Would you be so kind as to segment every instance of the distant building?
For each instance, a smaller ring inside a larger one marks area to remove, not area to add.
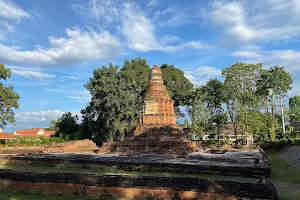
[[[12,141],[16,139],[15,137],[14,137],[10,134],[4,133],[1,129],[0,132],[0,143],[3,143],[1,144],[8,142],[8,141]]]
[[[219,136],[219,140],[222,141],[228,140],[233,141],[235,141],[236,140],[234,130],[233,124],[231,123],[229,123],[224,126],[224,127],[221,134]],[[200,138],[196,136],[197,135],[190,132],[192,131],[188,128],[184,128],[184,132],[188,134],[187,135],[188,139],[193,140],[200,140]],[[251,134],[250,135],[246,137],[243,135],[239,133],[239,131],[238,130],[237,137],[238,139],[243,138],[247,139],[247,143],[249,142],[253,142],[253,138]],[[217,137],[213,138],[208,137],[211,135],[207,134],[204,134],[202,140],[209,140],[213,139],[217,140]]]
[[[33,128],[33,129],[17,130],[13,132],[14,137],[15,136],[28,137],[43,137],[48,138],[52,136],[53,135],[55,135],[55,131],[46,131],[42,128]]]

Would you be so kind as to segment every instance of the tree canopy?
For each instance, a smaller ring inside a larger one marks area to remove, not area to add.
[[[201,138],[204,134],[208,134],[210,139],[216,139],[220,142],[220,135],[229,122],[233,125],[235,137],[238,144],[238,134],[247,137],[251,135],[258,143],[262,141],[285,137],[283,129],[287,124],[281,124],[281,113],[277,103],[283,99],[291,88],[292,76],[282,67],[275,66],[265,69],[261,63],[253,64],[238,62],[222,70],[223,82],[217,79],[209,79],[205,85],[194,88],[192,83],[185,77],[183,71],[167,64],[160,65],[164,83],[170,95],[174,102],[178,117],[183,116],[178,109],[182,106],[187,106],[189,116],[184,119],[184,126],[191,128],[192,132]],[[137,119],[141,112],[143,104],[143,97],[149,85],[150,68],[145,59],[138,58],[130,60],[125,60],[122,67],[111,64],[94,70],[93,75],[85,85],[91,95],[91,102],[81,111],[82,117],[81,123],[77,125],[77,117],[66,112],[59,120],[51,122],[50,130],[56,130],[57,134],[70,139],[81,139],[85,138],[92,139],[100,144],[106,141],[118,141],[123,139],[137,123]],[[285,121],[290,115],[290,122],[300,120],[300,97],[296,96],[289,99],[289,111],[283,107]],[[287,135],[293,130],[288,128]]]
[[[298,95],[295,96],[290,98],[289,101],[289,105],[290,117],[290,121],[293,122],[299,122],[300,120],[300,96],[296,96]]]
[[[111,64],[107,67],[104,66],[101,68],[94,70],[93,76],[85,86],[89,90],[92,97],[88,106],[84,109],[82,111],[84,122],[87,126],[88,130],[85,131],[95,133],[95,139],[100,143],[104,141],[109,141],[122,140],[127,133],[136,125],[138,116],[139,116],[142,108],[143,101],[143,97],[147,89],[149,82],[150,68],[146,62],[146,60],[141,58],[137,58],[129,61],[125,59],[123,67],[115,66]],[[167,89],[171,94],[175,102],[175,106],[179,106],[184,105],[184,99],[189,96],[192,90],[192,85],[189,80],[185,78],[183,72],[173,66],[166,65],[162,65],[161,69],[163,74],[163,78]]]
[[[6,85],[2,83],[4,82],[0,82],[0,128],[2,128],[8,123],[15,123],[14,114],[13,108],[18,109],[19,107],[18,101],[19,99],[20,98],[18,94],[14,91],[13,86],[4,86]],[[10,69],[6,69],[4,65],[0,63],[0,81],[6,81],[11,76],[11,72]]]

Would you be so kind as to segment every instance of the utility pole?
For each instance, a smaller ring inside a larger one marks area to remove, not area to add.
[[[284,113],[283,104],[283,100],[280,100],[280,104],[281,110],[282,122],[283,134],[285,137],[285,124]]]

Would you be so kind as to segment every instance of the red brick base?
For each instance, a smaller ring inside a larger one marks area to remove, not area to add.
[[[0,189],[5,190],[10,190],[32,192],[36,192],[48,194],[73,194],[91,196],[100,196],[104,194],[112,194],[115,198],[126,197],[132,198],[137,197],[148,196],[150,195],[154,197],[159,198],[166,200],[176,199],[179,200],[199,199],[204,200],[232,200],[241,199],[234,196],[227,196],[218,194],[210,193],[202,193],[190,191],[182,191],[159,189],[146,189],[132,188],[110,187],[87,186],[79,184],[55,183],[34,183],[4,180],[0,180]],[[243,198],[243,200],[249,200],[249,198]]]

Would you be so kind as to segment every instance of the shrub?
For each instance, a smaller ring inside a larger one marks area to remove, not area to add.
[[[267,141],[261,144],[261,148],[266,149],[279,149],[290,146],[300,146],[300,138],[292,138],[286,139],[288,138],[283,138],[283,139],[272,141]]]

